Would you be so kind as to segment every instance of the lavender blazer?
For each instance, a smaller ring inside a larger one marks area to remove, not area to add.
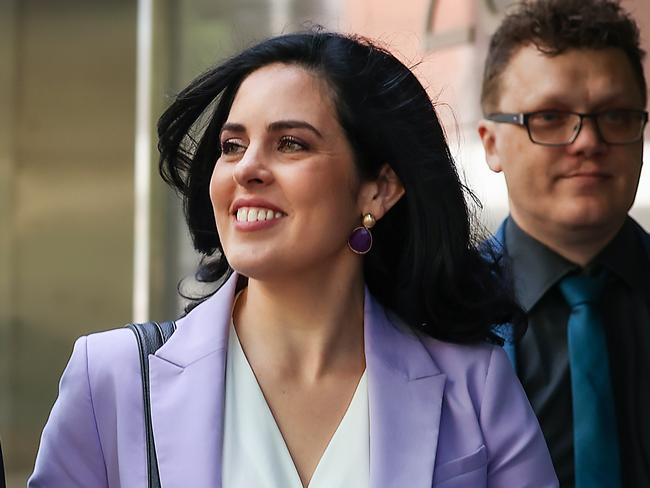
[[[555,487],[559,485],[538,423],[502,349],[488,345],[459,346],[412,334],[366,292],[365,305],[365,349],[368,379],[370,419],[370,487],[377,488]],[[147,487],[140,365],[135,338],[130,330],[120,329],[78,338],[69,363],[61,379],[59,396],[45,427],[29,488]],[[216,294],[178,321],[178,330],[156,354],[149,357],[151,384],[152,417],[162,488],[221,488],[222,439],[227,338],[236,281],[233,276]]]

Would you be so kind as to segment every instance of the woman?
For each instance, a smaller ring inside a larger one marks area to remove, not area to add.
[[[388,52],[362,39],[320,31],[274,37],[241,53],[196,79],[181,93],[159,121],[161,174],[182,196],[195,248],[206,256],[196,276],[221,287],[177,322],[178,330],[149,360],[153,425],[161,482],[164,487],[351,487],[556,486],[555,476],[539,426],[501,348],[489,344],[492,324],[518,319],[518,311],[495,269],[489,268],[473,245],[465,196],[432,104],[413,73]],[[137,349],[132,333],[124,329],[80,338],[62,378],[60,394],[44,431],[30,486],[146,487],[142,394]]]

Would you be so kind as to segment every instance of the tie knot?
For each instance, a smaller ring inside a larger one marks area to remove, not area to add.
[[[601,272],[594,276],[584,275],[571,275],[567,276],[560,281],[558,286],[568,304],[572,308],[582,304],[595,302],[601,295],[605,285],[606,279],[606,272]]]

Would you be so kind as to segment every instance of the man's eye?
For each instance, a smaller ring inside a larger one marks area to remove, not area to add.
[[[544,112],[538,115],[540,116],[540,117],[543,121],[548,122],[554,122],[563,120],[567,118],[567,114],[565,114],[557,112]]]
[[[602,122],[609,124],[625,124],[629,123],[630,117],[630,113],[625,111],[615,110],[613,111],[608,111],[600,114],[600,118]]]
[[[307,149],[307,146],[305,144],[293,137],[285,136],[280,139],[278,143],[278,149],[282,152],[296,152],[301,151]]]
[[[535,114],[531,118],[531,123],[537,126],[550,126],[561,125],[565,124],[569,122],[573,114],[561,112],[548,111],[550,112],[539,112]]]
[[[222,154],[234,154],[243,152],[245,150],[245,146],[239,142],[235,140],[227,140],[221,143],[221,150]]]

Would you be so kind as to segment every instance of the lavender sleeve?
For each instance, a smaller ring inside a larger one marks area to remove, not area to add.
[[[503,487],[538,488],[555,487],[559,486],[546,443],[541,431],[536,417],[506,355],[502,349],[494,347],[489,363],[479,415],[479,419],[484,435],[488,458],[488,486],[492,488]]]
[[[76,341],[71,358],[61,378],[58,397],[43,431],[33,473],[28,482],[28,488],[53,487],[81,488],[90,487],[99,488],[108,486],[107,475],[94,410],[93,401],[88,372],[87,349],[87,337],[81,337]]]

